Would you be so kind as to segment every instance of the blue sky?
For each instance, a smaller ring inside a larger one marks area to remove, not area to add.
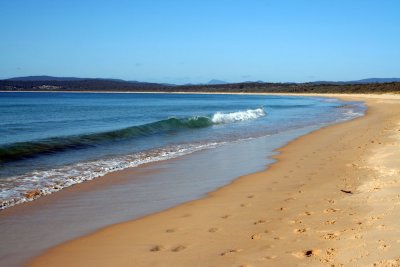
[[[31,75],[120,78],[130,80],[173,83],[197,83],[217,79],[233,82],[256,80],[276,82],[300,82],[318,80],[351,80],[372,77],[400,77],[400,1],[394,0],[371,1],[367,0],[282,0],[268,1],[246,0],[182,1],[168,0],[160,1],[152,0],[134,1],[114,0],[96,1],[24,0],[0,0],[0,78]]]

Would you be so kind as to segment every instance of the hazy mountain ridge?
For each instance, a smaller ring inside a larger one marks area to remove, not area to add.
[[[38,75],[40,76],[31,76],[15,77],[7,79],[3,79],[9,81],[73,81],[92,80],[109,81],[120,82],[141,83],[141,82],[137,81],[127,81],[122,79],[108,78],[89,78],[69,77],[59,77],[43,75]],[[143,82],[143,83],[147,83],[145,82]]]
[[[374,78],[345,82],[328,82],[322,81],[302,83],[271,83],[258,81],[254,82],[230,83],[204,84],[194,84],[178,85],[151,83],[131,81],[127,81],[115,79],[91,78],[59,77],[45,76],[31,76],[27,77],[20,77],[3,80],[0,80],[0,90],[7,91],[93,91],[134,92],[217,92],[266,93],[270,92],[277,93],[383,93],[387,92],[396,93],[400,93],[400,78]]]
[[[153,83],[127,80],[111,78],[90,78],[68,77],[59,77],[44,75],[38,75],[36,76],[29,76],[15,77],[2,80],[4,81],[77,81],[88,80],[109,81],[129,83],[157,84],[171,86],[176,86],[175,84],[163,83]],[[316,84],[354,84],[377,83],[400,82],[400,78],[368,78],[364,79],[348,81],[312,81],[308,83]],[[188,83],[184,85],[208,85],[231,84],[235,84],[237,83],[232,83],[222,80],[215,79],[211,79],[208,83]],[[250,81],[236,82],[239,83],[269,83],[259,80],[257,81]],[[289,83],[292,84],[292,82]]]
[[[228,84],[230,83],[222,80],[215,79],[211,79],[213,80],[210,80],[207,84],[211,85],[222,84]]]
[[[364,79],[351,81],[315,81],[310,83],[317,84],[339,84],[337,85],[344,84],[360,84],[379,83],[385,83],[396,82],[400,82],[400,78],[368,78]]]
[[[85,78],[67,77],[56,77],[44,75],[41,75],[37,76],[31,76],[15,77],[7,79],[3,79],[5,80],[12,81],[64,81],[81,80],[85,80]]]
[[[27,90],[30,91],[60,91],[64,90],[69,91],[76,91],[80,90],[85,91],[132,91],[153,89],[153,90],[161,88],[168,87],[168,85],[163,85],[163,84],[132,81],[127,81],[119,79],[91,78],[61,77],[45,76],[29,76],[25,77],[18,77],[4,80],[0,80],[0,90],[15,91]]]

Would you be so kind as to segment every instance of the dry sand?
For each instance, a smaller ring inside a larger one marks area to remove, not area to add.
[[[241,177],[230,184],[212,193],[206,198],[188,203],[141,219],[111,226],[84,237],[59,245],[31,261],[30,266],[325,266],[400,266],[400,180],[400,99],[399,95],[361,96],[341,96],[341,97],[366,101],[369,108],[367,116],[351,121],[327,127],[300,138],[279,149],[278,162],[270,166],[266,171]]]

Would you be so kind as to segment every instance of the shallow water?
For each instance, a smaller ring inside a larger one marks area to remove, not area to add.
[[[345,103],[337,100],[317,97],[268,96],[250,95],[134,94],[44,93],[0,93],[0,210],[27,201],[39,196],[49,194],[74,184],[93,179],[111,172],[147,163],[161,161],[182,156],[201,150],[214,148],[240,140],[250,139],[284,132],[310,126],[318,126],[337,121],[349,119],[362,115],[364,108],[359,102]]]
[[[281,146],[296,137],[315,129],[315,127],[307,127],[300,129],[287,131],[278,135],[267,136],[244,141],[235,142],[210,149],[197,152],[175,159],[168,160],[122,171],[116,176],[106,176],[93,183],[108,179],[106,183],[89,187],[82,190],[71,188],[67,191],[41,198],[36,201],[19,205],[14,213],[12,207],[0,213],[0,266],[21,266],[25,261],[50,247],[70,239],[78,237],[109,225],[137,218],[178,205],[178,204],[202,197],[207,193],[229,183],[235,178],[249,173],[263,170],[266,165],[273,162],[269,157],[274,154],[273,150]]]
[[[41,185],[46,188],[46,182],[52,178],[68,181],[69,177],[90,177],[96,170],[83,168],[97,168],[98,172],[104,174],[136,164],[140,166],[98,179],[92,183],[85,184],[0,212],[0,266],[20,266],[31,257],[50,247],[65,241],[91,232],[108,225],[144,216],[203,196],[208,192],[227,184],[239,176],[262,170],[272,161],[269,157],[274,154],[273,150],[302,135],[328,124],[361,116],[365,107],[360,103],[345,103],[335,100],[322,98],[268,97],[228,96],[232,103],[220,96],[204,96],[214,112],[207,110],[185,113],[181,111],[182,118],[190,118],[196,114],[212,119],[214,114],[227,114],[226,118],[230,118],[228,123],[208,126],[199,128],[169,131],[165,133],[147,136],[143,139],[135,138],[122,141],[125,148],[118,141],[87,148],[74,148],[3,163],[4,168],[2,177],[3,191],[8,182],[16,182],[25,187],[29,183],[33,186]],[[151,149],[137,151],[136,143],[145,143],[150,140]],[[250,113],[262,107],[265,114],[248,119]],[[133,124],[118,124],[117,129],[123,129]],[[25,138],[24,133],[14,138],[19,142]],[[232,121],[231,117],[237,118],[237,114],[247,119]],[[120,164],[114,169],[108,169],[108,164]],[[29,175],[33,172],[39,173],[37,180]],[[100,127],[96,132],[113,131]],[[119,105],[127,99],[121,95],[119,101]],[[221,105],[225,100],[228,108],[224,110]],[[169,145],[161,146],[159,140],[163,140]],[[14,172],[19,174],[10,177],[6,174]],[[44,174],[53,172],[52,176],[47,178]],[[19,168],[29,170],[23,174]],[[91,133],[81,131],[78,135]],[[67,124],[75,125],[72,119]],[[24,175],[24,179],[14,179]],[[68,127],[62,130],[67,133]],[[110,146],[108,150],[102,146]],[[42,135],[46,138],[55,137]]]

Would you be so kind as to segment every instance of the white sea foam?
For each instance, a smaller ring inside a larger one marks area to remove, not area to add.
[[[329,97],[327,98],[322,98],[323,103],[324,102],[329,102],[327,103],[331,102],[331,103],[335,102],[339,102],[340,100],[336,98],[333,98]]]
[[[219,112],[215,113],[212,117],[212,122],[216,124],[229,123],[240,121],[252,120],[261,117],[265,116],[266,114],[265,110],[262,108],[258,108],[256,109],[250,109],[245,111],[241,111],[229,113],[223,113]]]
[[[161,161],[174,158],[192,153],[198,151],[206,149],[214,148],[227,142],[212,143],[180,145],[144,152],[113,158],[87,162],[83,162],[54,169],[45,171],[35,171],[22,175],[10,177],[3,180],[0,189],[0,210],[25,202],[31,201],[41,196],[47,195],[58,191],[70,186],[97,178],[105,175],[108,173],[142,165],[148,163]],[[36,192],[29,196],[28,192]]]
[[[356,111],[353,109],[349,109],[344,112],[344,119],[346,120],[351,119],[365,115],[363,111]]]
[[[356,109],[356,107],[354,106],[348,106],[350,107],[346,107],[342,108],[342,113],[336,121],[338,122],[345,121],[357,118],[358,117],[364,116],[365,112],[363,109]]]

